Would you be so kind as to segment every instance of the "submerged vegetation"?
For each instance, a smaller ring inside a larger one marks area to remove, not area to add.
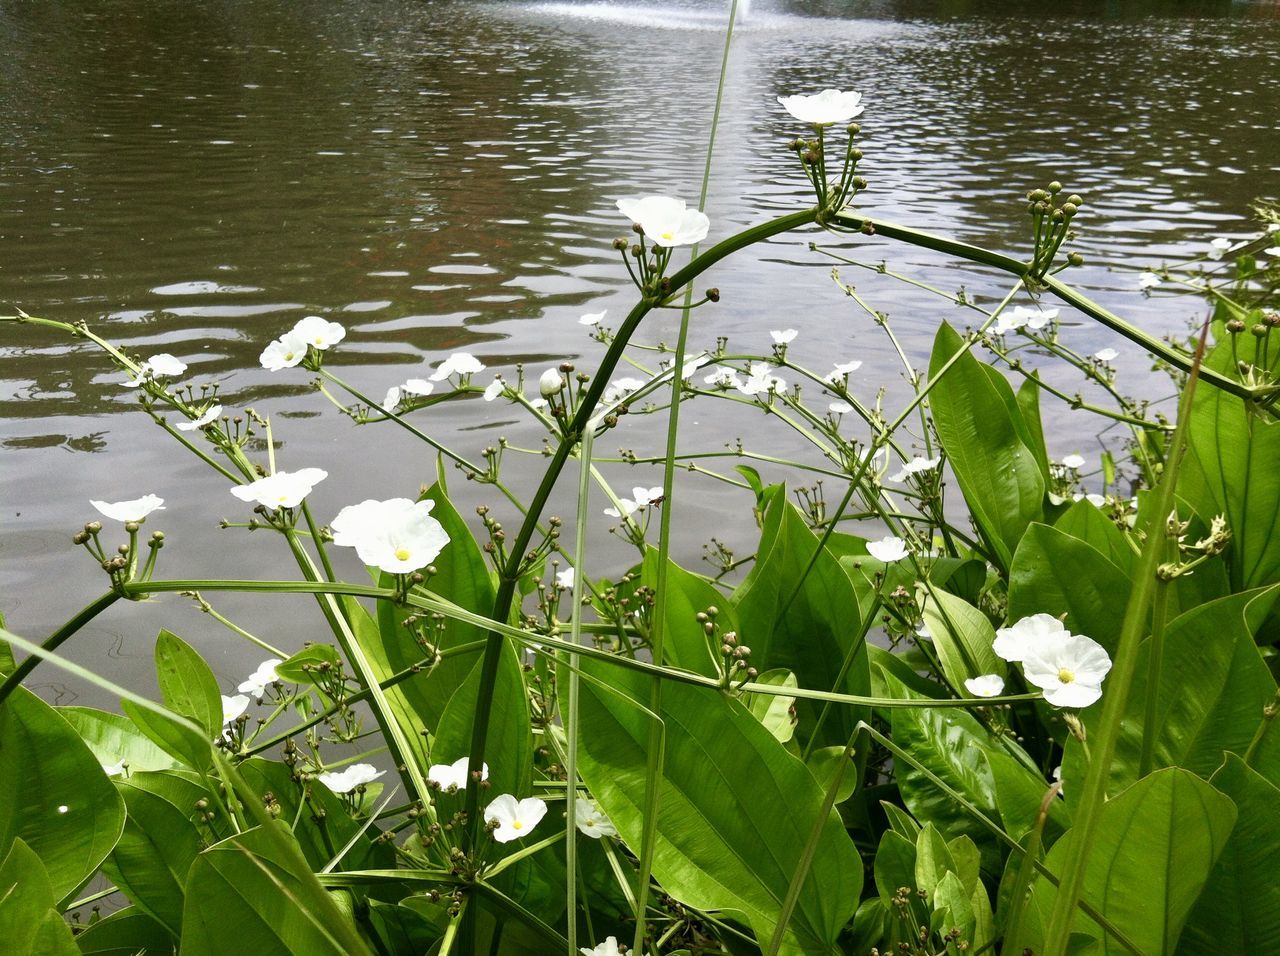
[[[495,375],[464,352],[372,399],[326,366],[347,333],[339,323],[308,316],[262,350],[264,369],[313,376],[318,394],[359,425],[401,426],[431,449],[440,464],[432,486],[315,515],[306,498],[327,475],[317,462],[276,460],[273,421],[186,377],[177,357],[127,355],[86,327],[22,314],[3,318],[83,337],[110,356],[147,413],[185,450],[225,477],[245,512],[235,547],[278,546],[292,568],[277,580],[174,580],[163,577],[163,503],[137,475],[138,499],[90,503],[102,515],[74,536],[107,576],[104,593],[40,645],[7,632],[0,700],[0,931],[13,953],[888,953],[1260,953],[1280,948],[1280,893],[1269,869],[1280,848],[1280,762],[1274,644],[1280,637],[1280,426],[1275,423],[1280,215],[1265,206],[1255,241],[1213,244],[1203,262],[1133,276],[1149,293],[1203,296],[1211,315],[1186,341],[1160,341],[1089,300],[1060,277],[1081,259],[1068,248],[1084,201],[1055,183],[1027,194],[1028,252],[1016,259],[859,213],[858,94],[831,91],[779,100],[804,132],[790,144],[815,202],[702,249],[715,224],[679,199],[652,195],[617,202],[633,232],[614,242],[638,301],[615,328],[598,312],[580,320],[607,352],[590,375],[570,365]],[[719,290],[696,288],[705,269],[753,243],[814,224],[837,236],[878,235],[1008,275],[1007,294],[989,302],[899,276],[965,320],[939,323],[930,356],[913,356],[845,272],[892,270],[819,245],[864,332],[887,336],[910,392],[899,408],[852,354],[832,354],[829,370],[792,361],[797,329],[775,329],[766,350],[690,340],[692,310],[712,329]],[[164,629],[154,644],[160,700],[109,683],[63,656],[62,646],[114,602],[183,592],[268,656],[229,697],[191,645]],[[701,566],[671,548],[677,468],[735,487],[760,534],[751,556],[713,542]],[[218,593],[311,594],[329,635],[290,655],[215,611]],[[458,400],[519,406],[546,434],[540,447],[447,448],[429,424]],[[751,424],[791,431],[812,451],[805,459],[774,456],[766,439],[695,452],[676,445],[687,402],[731,402]],[[1049,458],[1045,434],[1072,414],[1128,430],[1123,456]],[[22,685],[36,668],[57,667],[121,696],[122,713],[49,705]],[[1113,364],[1124,347],[1148,352],[1179,390],[1176,414],[1126,393]],[[614,579],[591,567],[592,487],[604,490],[610,529],[635,549],[634,566]],[[665,445],[606,459],[594,445],[624,437],[636,418],[666,419]],[[1072,348],[1063,309],[1113,329],[1117,346],[1085,355]],[[470,521],[452,505],[446,479],[459,473],[495,493]],[[645,343],[643,320],[659,307],[681,311],[676,344]],[[503,478],[524,452],[544,477],[526,501]],[[661,470],[653,485],[617,490],[607,477],[618,463]],[[373,583],[341,580],[332,548],[353,548]],[[552,489],[577,480],[576,514],[549,514]],[[1065,388],[1046,365],[1075,370],[1079,389]]]

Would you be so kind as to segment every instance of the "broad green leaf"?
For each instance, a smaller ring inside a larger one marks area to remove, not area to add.
[[[440,523],[450,538],[449,543],[432,563],[435,572],[425,585],[428,590],[470,611],[484,615],[492,613],[495,600],[494,587],[487,563],[465,522],[448,499],[441,484],[436,483],[421,496],[436,502],[431,514]],[[427,673],[414,678],[396,689],[416,714],[422,726],[434,732],[454,692],[468,677],[479,658],[479,652],[445,658]],[[404,621],[414,610],[381,600],[376,611],[380,654],[391,674],[422,662],[427,654],[404,625]],[[483,628],[456,620],[447,620],[434,643],[442,650],[484,640],[486,632]],[[383,573],[379,582],[384,588],[392,585],[392,577]]]
[[[792,739],[794,732],[794,720],[792,713],[795,697],[761,694],[746,694],[743,699],[750,711],[780,742],[785,743]],[[797,683],[794,675],[784,670],[770,670],[756,677],[755,683],[778,687],[796,687]],[[844,748],[835,748],[842,753]]]
[[[104,871],[141,911],[151,916],[177,939],[180,935],[184,899],[183,888],[189,867],[203,846],[202,836],[190,819],[190,807],[180,807],[158,795],[121,781],[117,786],[124,799],[127,811],[125,828],[111,855],[104,864]]]
[[[490,769],[490,794],[510,793],[520,797],[528,796],[531,783],[533,747],[529,702],[519,658],[520,653],[511,642],[504,642],[493,687],[482,690],[480,683],[482,662],[475,661],[471,673],[451,697],[441,717],[431,752],[432,764],[451,763],[470,754],[477,701],[483,699],[490,710],[490,718],[486,761]]]
[[[1065,625],[1072,632],[1089,636],[1114,655],[1124,613],[1132,587],[1130,579],[1124,572],[1088,543],[1047,525],[1035,524],[1028,528],[1014,557],[1009,580],[1008,618],[1011,623],[1035,613],[1046,613],[1056,616],[1066,614]]]
[[[1215,388],[1197,388],[1192,407],[1189,439],[1219,513],[1225,514],[1231,533],[1231,579],[1235,591],[1264,586],[1280,581],[1280,463],[1280,422],[1246,406],[1242,399]],[[1230,345],[1220,343],[1205,360],[1206,366],[1219,371],[1230,370],[1234,364]]]
[[[1017,760],[1005,753],[988,751],[986,757],[995,784],[996,802],[1005,831],[1018,841],[1034,828],[1050,784]],[[1044,833],[1045,845],[1052,843],[1070,825],[1070,818],[1063,800],[1056,796],[1049,804]]]
[[[384,903],[370,899],[368,903],[367,919],[373,933],[385,953],[426,953],[442,937],[442,931],[424,916],[415,910],[402,905]]]
[[[792,671],[800,687],[862,695],[869,694],[870,684],[865,641],[861,640],[861,616],[853,586],[834,556],[824,549],[818,553],[818,541],[794,506],[781,495],[774,497],[767,510],[756,564],[734,595],[742,643],[751,649],[750,664],[762,672],[777,668]],[[846,744],[861,714],[856,707],[831,708],[817,742],[830,745]],[[798,739],[808,740],[821,707],[811,701],[797,700]]]
[[[809,755],[806,764],[824,791],[828,790],[836,779],[837,774],[843,772],[836,790],[835,804],[839,805],[849,798],[857,788],[858,778],[855,755],[846,756],[846,747],[834,746],[814,749]]]
[[[980,944],[976,939],[977,919],[969,892],[954,872],[946,872],[931,897],[934,909],[934,924],[940,933],[946,933],[953,929],[959,930],[957,943],[966,943],[966,950],[977,950]]]
[[[41,859],[57,900],[66,900],[90,878],[118,840],[124,824],[124,804],[91,751],[57,710],[19,686],[0,708],[0,852],[5,853],[18,837]]]
[[[1232,753],[1210,781],[1215,788],[1232,799],[1238,811],[1236,825],[1188,919],[1178,944],[1179,956],[1215,956],[1220,953],[1280,953],[1280,880],[1276,880],[1275,865],[1280,856],[1280,791]]]
[[[887,907],[898,890],[904,886],[914,889],[916,882],[917,849],[914,841],[893,830],[888,830],[881,834],[873,868],[877,891]]]
[[[56,908],[57,898],[40,857],[19,837],[10,843],[0,868],[0,936],[6,956],[75,956],[78,952],[70,930]]]
[[[223,709],[217,680],[208,666],[196,651],[180,638],[165,629],[158,634],[155,649],[157,674],[163,701],[169,710],[191,719],[206,731],[210,740],[220,732],[223,726]]]
[[[1007,673],[1007,665],[992,649],[996,632],[986,615],[960,598],[941,590],[930,591],[921,586],[918,591],[918,601],[923,609],[924,618],[945,675],[958,695],[975,697],[964,685],[966,679],[995,673],[1003,679]]]
[[[930,366],[930,379],[936,381],[930,398],[935,427],[974,521],[991,548],[995,565],[1007,570],[1017,545],[1030,522],[1044,520],[1045,481],[1035,454],[1021,436],[1027,432],[1009,383],[1000,375],[989,376],[985,366],[969,352],[962,338],[945,321],[937,331]],[[943,366],[958,352],[961,356],[943,373]]]
[[[712,677],[717,676],[718,649],[714,657],[711,642],[695,615],[714,607],[720,612],[716,618],[721,634],[737,630],[736,618],[727,597],[708,582],[668,560],[665,583],[667,589],[664,628],[664,663]],[[641,577],[643,585],[656,589],[661,558],[656,549],[646,548]]]
[[[212,739],[203,736],[162,713],[142,707],[130,700],[121,700],[121,708],[135,728],[158,747],[187,767],[198,770],[206,770],[212,762]]]
[[[357,938],[353,925],[318,883],[293,840],[274,840],[260,828],[254,828],[217,844],[200,854],[192,865],[186,882],[181,949],[183,956],[224,956],[227,952],[293,954],[297,956],[366,956],[369,951]],[[279,823],[275,832],[287,838],[289,832]]]
[[[958,708],[894,708],[891,712],[893,741],[911,755],[913,760],[962,795],[973,807],[992,818],[997,816],[994,781],[984,752],[1001,749],[1001,745],[969,714]],[[998,873],[999,852],[990,834],[971,812],[938,787],[911,762],[897,761],[895,773],[904,804],[913,816],[923,824],[933,824],[948,840],[960,835],[968,835],[982,852],[983,870],[990,874]],[[917,696],[891,677],[885,678],[895,697],[908,700]]]
[[[1098,818],[1096,835],[1088,854],[1083,897],[1133,942],[1141,953],[1174,953],[1183,925],[1230,836],[1237,812],[1231,800],[1194,774],[1174,767],[1153,772],[1103,805]],[[1081,913],[1074,928],[1102,939],[1105,954],[1128,954],[1126,947],[1103,933],[1100,927]],[[1072,837],[1070,831],[1050,852],[1045,862],[1050,871],[1059,873]],[[1046,908],[1052,908],[1053,889],[1042,877],[1033,885],[1047,898]],[[1031,943],[1032,951],[1040,951],[1039,939]]]
[[[125,762],[130,773],[166,769],[177,766],[174,758],[139,731],[131,721],[123,715],[78,706],[58,707],[58,712],[72,725],[103,767]]]
[[[666,759],[658,796],[653,872],[668,894],[695,908],[738,912],[762,942],[770,938],[802,852],[822,808],[823,793],[811,774],[736,700],[712,689],[667,683],[661,697]],[[584,779],[630,849],[640,851],[650,723],[632,700],[648,701],[651,679],[601,662],[583,660],[584,672],[626,696],[606,691],[590,679],[581,684],[581,720],[591,731],[580,741],[580,769]],[[784,953],[829,952],[845,923],[853,916],[860,895],[862,867],[849,836],[834,813],[823,822],[812,865],[787,931]]]
[[[74,938],[80,956],[169,956],[174,950],[175,942],[166,929],[152,918],[134,907],[126,907],[95,923]]]
[[[1124,573],[1127,577],[1131,577],[1135,567],[1138,554],[1130,545],[1128,536],[1100,509],[1085,499],[1074,503],[1052,524],[1055,529],[1090,545]]]
[[[1253,634],[1271,612],[1280,594],[1279,587],[1239,594],[1201,606],[1178,617],[1167,626],[1157,699],[1154,767],[1178,766],[1207,779],[1222,763],[1226,751],[1244,754],[1263,720],[1263,709],[1274,700],[1277,685],[1254,643]],[[1118,791],[1137,779],[1147,698],[1150,640],[1141,647],[1111,770],[1109,792]],[[1085,726],[1091,728],[1099,718],[1097,711],[1085,711]]]
[[[1047,450],[1044,436],[1039,402],[1040,390],[1039,382],[1034,372],[1031,376],[1024,378],[1016,393],[1016,404],[1024,426],[1019,434],[1036,459],[1048,488],[1049,470]],[[994,368],[985,366],[993,376],[998,374]]]
[[[949,851],[946,839],[932,823],[926,823],[917,838],[914,874],[914,888],[925,890],[931,900],[934,892],[946,873],[955,871],[957,866]]]

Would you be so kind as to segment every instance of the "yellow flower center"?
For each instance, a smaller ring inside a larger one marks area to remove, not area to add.
[[[400,561],[405,561],[409,559],[411,554],[409,550],[405,548],[400,548],[395,551],[395,557]]]
[[[1061,668],[1058,673],[1058,678],[1062,683],[1067,684],[1074,682],[1075,678],[1075,675],[1073,671],[1066,668]]]
[[[518,830],[523,829],[523,823],[519,820],[515,820],[512,824],[513,829]]]
[[[669,241],[674,239],[673,233],[669,231],[662,233],[662,238]]]
[[[285,502],[288,496],[283,494],[278,497],[278,502],[281,503]]]
[[[285,354],[286,360],[291,360],[295,357],[294,356],[295,353],[291,352],[289,352]]]

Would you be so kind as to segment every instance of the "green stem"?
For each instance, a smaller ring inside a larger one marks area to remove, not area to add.
[[[64,624],[40,645],[43,650],[52,652],[73,636],[83,627],[125,595],[113,590],[105,593],[92,602]],[[34,655],[28,655],[0,685],[0,706],[13,691],[39,664],[44,658]]]
[[[1178,422],[1146,531],[1147,539],[1134,580],[1135,584],[1126,610],[1114,663],[1108,679],[1099,724],[1090,736],[1091,755],[1072,829],[1064,839],[1069,839],[1058,892],[1046,932],[1046,956],[1065,956],[1076,907],[1080,898],[1106,792],[1112,762],[1136,668],[1139,647],[1147,627],[1148,614],[1157,584],[1157,571],[1164,552],[1166,522],[1175,508],[1175,485],[1191,419],[1191,403],[1200,374],[1208,331],[1205,325],[1179,406]],[[1148,685],[1147,695],[1154,695],[1158,688]]]
[[[1159,690],[1163,659],[1165,626],[1167,622],[1171,583],[1159,577],[1155,586],[1150,637],[1147,643],[1149,653],[1142,744],[1139,768],[1139,778],[1144,777],[1151,772],[1154,759],[1155,744],[1159,734],[1158,720]]]

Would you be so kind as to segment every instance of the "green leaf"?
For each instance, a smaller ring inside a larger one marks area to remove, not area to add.
[[[893,830],[882,832],[874,862],[874,876],[878,893],[885,905],[889,906],[898,889],[905,886],[914,888],[916,881],[917,850],[915,841]]]
[[[490,711],[488,753],[499,756],[486,761],[490,768],[490,794],[510,793],[522,798],[530,793],[533,756],[532,727],[528,696],[519,659],[520,653],[512,643],[504,642],[493,686],[486,698]],[[477,702],[481,696],[481,661],[476,661],[469,675],[450,699],[441,717],[431,752],[431,763],[451,763],[469,755]]]
[[[1018,841],[1034,828],[1042,805],[1050,785],[1027,767],[1008,754],[990,751],[986,755],[995,785],[997,807],[1006,832]],[[1057,796],[1048,806],[1048,815],[1045,826],[1045,844],[1052,843],[1070,824],[1070,818],[1063,800]]]
[[[176,938],[180,936],[184,900],[183,889],[190,866],[202,848],[203,838],[190,819],[191,807],[180,807],[158,795],[121,781],[117,786],[125,801],[127,816],[125,828],[111,855],[104,865],[104,871],[141,911],[151,916]]]
[[[425,917],[415,910],[402,905],[384,903],[371,899],[368,903],[368,921],[377,940],[386,953],[426,953],[442,937],[442,932]]]
[[[792,739],[794,732],[794,721],[792,713],[795,697],[761,694],[746,694],[743,699],[750,711],[780,742],[785,743]],[[797,686],[795,676],[788,671],[778,669],[767,671],[756,678],[755,683],[771,686],[793,688]],[[844,748],[830,748],[843,753]]]
[[[852,584],[834,556],[825,549],[818,553],[818,541],[795,507],[778,494],[767,508],[756,565],[734,594],[741,643],[751,649],[750,664],[762,672],[773,669],[791,670],[801,687],[867,696],[870,682],[860,610]],[[819,737],[820,744],[841,745],[847,742],[863,712],[858,708],[832,708]],[[797,699],[798,737],[805,740],[812,734],[820,706],[811,701]]]
[[[809,754],[806,765],[825,792],[836,779],[838,773],[843,772],[836,791],[835,804],[839,805],[849,798],[857,788],[858,783],[855,756],[846,756],[846,747],[840,746],[816,748]]]
[[[975,523],[991,548],[995,565],[1007,570],[1019,541],[1031,522],[1043,520],[1046,485],[1037,457],[1022,436],[1028,432],[1008,382],[1000,375],[989,375],[986,366],[969,353],[965,342],[945,321],[937,331],[930,366],[930,377],[937,380],[930,397],[935,427]],[[943,375],[942,367],[957,353],[963,353]]]
[[[944,837],[932,823],[926,823],[917,838],[913,885],[918,889],[924,890],[931,897],[946,873],[953,872],[957,869]]]
[[[436,501],[431,516],[440,522],[451,540],[432,564],[436,571],[425,585],[431,592],[475,613],[487,615],[494,611],[495,593],[488,566],[468,527],[437,482],[421,496]],[[470,654],[447,657],[426,673],[395,688],[412,709],[423,727],[434,730],[454,692],[467,678],[479,658]],[[391,675],[422,661],[426,654],[402,623],[414,610],[381,600],[377,609],[379,653]],[[487,633],[481,626],[448,619],[436,643],[440,650],[483,641]],[[383,574],[378,583],[383,587],[393,586],[392,576]]]
[[[936,890],[932,897],[936,925],[943,934],[953,929],[959,930],[958,942],[962,941],[968,944],[968,949],[976,949],[975,939],[977,924],[977,918],[972,904],[971,895],[954,872],[947,872],[938,883]]]
[[[1039,402],[1040,385],[1035,373],[1023,379],[1016,393],[1016,404],[1025,429],[1018,432],[1023,441],[1031,451],[1040,467],[1042,476],[1048,488],[1050,475],[1047,450],[1044,436]],[[998,374],[994,368],[986,366],[992,375]]]
[[[661,715],[665,726],[665,762],[659,790],[653,872],[668,894],[697,909],[739,912],[761,941],[770,939],[795,870],[823,805],[823,792],[811,774],[738,701],[715,690],[671,683],[663,687]],[[649,699],[650,678],[601,663],[584,659],[583,672],[621,693],[610,693],[588,678],[581,686],[581,721],[592,730],[580,742],[580,770],[590,789],[633,852],[640,848],[650,721],[632,701]],[[830,952],[838,934],[855,911],[860,894],[862,867],[854,847],[834,812],[823,823],[811,866],[787,932],[784,952]]]
[[[300,956],[363,956],[370,951],[358,941],[354,928],[317,881],[283,824],[273,824],[280,839],[273,840],[262,828],[255,828],[218,843],[199,855],[191,867],[185,888],[186,902],[180,951],[185,956],[221,956],[229,952],[285,953]]]
[[[716,659],[713,655],[710,641],[695,616],[712,606],[721,611],[716,620],[722,633],[737,630],[736,618],[726,596],[707,581],[682,568],[668,558],[665,582],[666,589],[664,632],[664,663],[712,677],[718,674]],[[656,590],[661,557],[657,549],[646,548],[640,581],[646,586]]]
[[[121,700],[121,708],[136,729],[161,749],[186,766],[202,771],[208,768],[212,761],[211,749],[212,741],[164,714],[143,707],[130,700]]]
[[[6,852],[18,837],[41,859],[57,900],[67,900],[90,878],[118,840],[124,824],[124,804],[94,756],[76,732],[56,710],[22,687],[17,687],[0,709],[0,852]]]
[[[1070,631],[1090,637],[1114,655],[1122,621],[1132,586],[1129,576],[1088,543],[1047,525],[1033,524],[1027,531],[1014,557],[1009,579],[1008,619],[1012,622],[1036,613],[1047,613],[1056,616],[1066,614],[1065,625]]]
[[[134,907],[126,907],[93,924],[74,938],[81,956],[164,956],[173,952],[174,942],[167,930],[152,918]]]
[[[992,649],[996,633],[987,616],[961,598],[940,590],[930,591],[921,586],[918,591],[918,600],[923,609],[924,618],[944,672],[956,693],[962,696],[975,697],[963,684],[966,679],[995,673],[1003,679],[1007,673],[1007,665]]]
[[[1052,525],[1057,530],[1087,543],[1109,560],[1113,565],[1123,571],[1126,577],[1132,577],[1138,555],[1129,542],[1128,536],[1101,510],[1086,500],[1081,500],[1073,503]]]
[[[188,717],[205,730],[210,740],[222,731],[223,723],[223,709],[217,680],[205,662],[191,646],[167,630],[162,630],[157,637],[155,652],[158,680],[163,700],[168,709],[182,716]]]
[[[1207,779],[1221,765],[1226,751],[1244,754],[1263,720],[1263,710],[1275,697],[1277,684],[1255,646],[1253,635],[1280,599],[1280,587],[1243,593],[1206,604],[1178,617],[1166,627],[1160,681],[1157,690],[1154,766],[1178,766]],[[1108,792],[1118,791],[1137,779],[1147,699],[1150,641],[1140,647],[1133,686],[1129,694],[1111,768]],[[1097,712],[1085,712],[1086,728],[1097,722]]]
[[[1095,838],[1089,851],[1082,897],[1128,937],[1141,953],[1174,953],[1183,926],[1231,832],[1237,811],[1230,799],[1193,774],[1175,767],[1153,772],[1101,806]],[[1128,950],[1101,930],[1091,919],[1079,913],[1075,929],[1101,938],[1106,954],[1128,954]],[[1045,862],[1050,871],[1060,873],[1072,836],[1069,832],[1050,852]],[[1037,894],[1044,893],[1051,908],[1054,889],[1042,878],[1035,883]],[[1033,951],[1040,951],[1039,939],[1029,943]]]
[[[1231,533],[1231,581],[1236,591],[1280,582],[1280,460],[1280,423],[1245,405],[1242,399],[1215,388],[1197,389],[1192,406],[1189,442],[1203,471],[1204,479],[1220,513],[1225,514]],[[1234,364],[1229,344],[1217,345],[1204,364],[1218,371],[1231,370]]]
[[[1276,861],[1280,858],[1280,823],[1275,812],[1280,805],[1280,790],[1232,754],[1210,780],[1216,789],[1232,799],[1238,811],[1236,825],[1188,919],[1178,944],[1179,956],[1215,956],[1220,953],[1280,953],[1280,883],[1275,874]]]
[[[972,716],[960,709],[924,708],[893,708],[892,713],[892,736],[895,743],[911,754],[913,759],[967,799],[974,807],[990,817],[996,817],[995,783],[985,757],[986,751],[998,751],[1002,746]],[[965,807],[961,806],[912,764],[902,761],[895,766],[895,773],[903,802],[917,820],[937,827],[948,840],[962,834],[969,836],[982,852],[984,870],[991,874],[998,873],[999,852],[990,834]],[[918,697],[893,678],[886,676],[886,682],[894,691],[893,696],[903,699]]]
[[[58,708],[58,712],[69,722],[103,766],[111,766],[124,762],[131,773],[172,768],[177,765],[173,757],[140,732],[128,718],[122,715],[84,707],[69,706]]]
[[[40,858],[21,838],[13,840],[0,867],[0,935],[6,956],[77,956],[78,951],[69,928],[58,913],[54,889]]]
[[[292,655],[275,668],[276,673],[281,680],[309,687],[315,683],[312,675],[307,668],[326,664],[333,668],[341,665],[341,659],[338,652],[331,644],[311,644]]]

